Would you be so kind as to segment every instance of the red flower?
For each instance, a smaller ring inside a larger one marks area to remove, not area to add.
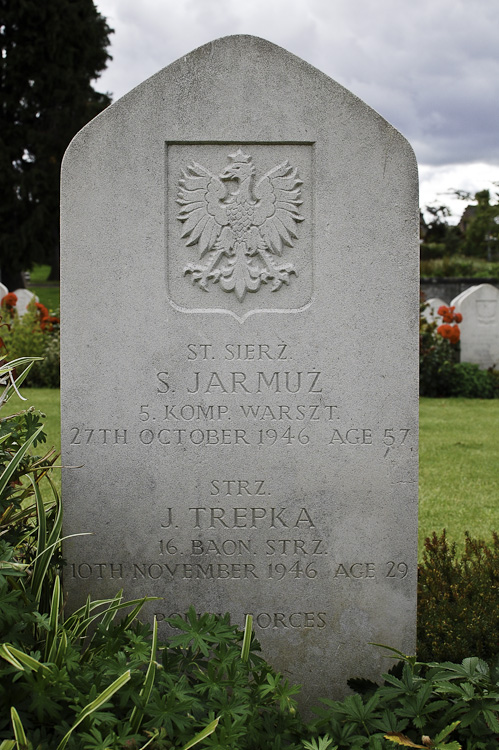
[[[41,319],[40,324],[42,331],[48,330],[50,332],[53,330],[54,324],[60,324],[60,319],[55,316],[48,316]]]
[[[441,316],[444,324],[449,324],[454,322],[459,323],[462,321],[462,315],[459,313],[454,313],[455,306],[448,307],[443,305],[439,307],[437,312],[439,316]]]
[[[18,299],[16,294],[14,293],[9,293],[3,297],[1,301],[1,306],[10,309],[14,308],[16,306]]]
[[[47,308],[42,304],[38,302],[35,302],[35,305],[40,315],[40,319],[43,320],[49,317],[49,312]]]
[[[457,324],[452,326],[448,323],[444,323],[437,328],[437,332],[444,338],[448,339],[451,344],[455,344],[459,341],[460,337],[460,330]]]
[[[451,331],[451,333],[448,338],[451,344],[457,344],[460,338],[460,330],[458,325],[453,325]]]
[[[437,332],[444,338],[450,338],[450,337],[452,330],[452,326],[446,323],[439,326],[438,325]]]

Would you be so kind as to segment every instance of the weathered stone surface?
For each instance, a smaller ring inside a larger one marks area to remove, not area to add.
[[[418,366],[418,212],[416,160],[406,140],[367,105],[307,63],[261,39],[244,36],[219,39],[170,65],[107,109],[77,135],[65,156],[62,181],[63,464],[80,467],[64,471],[65,533],[93,532],[67,542],[65,585],[71,607],[88,596],[104,597],[123,587],[127,596],[158,595],[165,599],[147,607],[161,619],[194,605],[198,611],[230,612],[239,624],[251,612],[267,658],[287,677],[304,685],[304,702],[345,693],[349,676],[376,677],[388,664],[370,641],[385,643],[410,653],[415,648]]]
[[[454,299],[451,304],[456,307],[456,312],[460,312],[463,316],[463,320],[460,324],[461,334],[461,361],[469,362],[477,364],[483,369],[499,366],[499,289],[489,284],[480,284],[471,288]]]

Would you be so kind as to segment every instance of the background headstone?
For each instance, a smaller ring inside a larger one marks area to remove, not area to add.
[[[33,300],[38,301],[38,297],[35,296],[34,293],[24,288],[19,288],[13,291],[17,298],[16,309],[20,318],[26,313],[29,303]]]
[[[384,655],[368,642],[383,642],[409,653],[415,649],[417,550],[417,468],[419,256],[416,162],[408,142],[367,105],[310,65],[264,40],[244,36],[218,39],[170,65],[103,112],[76,136],[65,157],[62,178],[62,419],[63,465],[82,467],[64,470],[65,534],[89,531],[93,536],[67,540],[65,586],[71,608],[89,595],[102,598],[123,587],[127,597],[154,595],[165,598],[148,606],[146,614],[160,618],[164,634],[170,631],[163,618],[194,605],[197,611],[229,612],[239,625],[251,613],[266,657],[291,680],[303,684],[303,702],[345,694],[348,676],[377,677],[388,666]]]
[[[461,330],[460,344],[461,348],[460,359],[464,362],[469,362],[477,364],[483,369],[491,367],[499,368],[499,289],[489,284],[482,284],[473,287],[463,294],[453,300],[451,304],[456,306],[456,312],[462,313],[463,319],[459,326]]]
[[[450,305],[456,308],[455,312],[460,312],[459,307],[463,299],[472,291],[478,286],[476,285],[471,285],[468,287],[455,297],[451,300]]]
[[[0,300],[8,293],[8,289],[4,284],[0,283]]]

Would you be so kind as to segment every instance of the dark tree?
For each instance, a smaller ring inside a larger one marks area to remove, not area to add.
[[[490,199],[490,190],[482,190],[475,194],[474,199],[476,202],[472,216],[466,231],[465,241],[463,246],[464,252],[468,255],[472,255],[491,260],[496,255],[499,236],[499,203],[491,204]]]
[[[457,227],[449,224],[448,219],[451,213],[448,207],[444,205],[426,206],[426,211],[431,215],[431,219],[426,225],[426,230],[423,238],[426,248],[434,248],[439,247],[441,252],[436,257],[441,257],[451,255],[457,252],[461,239],[461,232]],[[428,257],[432,257],[431,250]]]
[[[52,268],[52,277],[56,278],[59,271],[59,179],[61,159],[68,144],[77,131],[111,102],[109,96],[95,91],[91,84],[105,68],[110,57],[107,51],[111,30],[91,0],[0,0],[0,265],[3,281],[10,289],[20,285],[16,282],[21,271],[29,269],[35,261],[49,263]]]

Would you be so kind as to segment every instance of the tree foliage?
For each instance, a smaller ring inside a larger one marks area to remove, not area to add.
[[[490,259],[499,239],[499,225],[498,221],[499,213],[499,203],[491,203],[490,190],[483,190],[475,193],[476,209],[473,218],[467,230],[465,239],[463,245],[463,251],[466,255],[482,257]]]
[[[112,31],[91,0],[0,0],[0,36],[1,48],[0,71],[0,215],[0,262],[4,284],[8,275],[30,268],[34,261],[57,265],[59,238],[59,180],[60,164],[66,147],[77,131],[111,102],[109,96],[95,91],[91,85],[110,59],[107,48]]]
[[[426,211],[431,217],[428,222],[421,221],[421,260],[428,261],[458,255],[470,258],[480,258],[489,261],[495,260],[499,251],[499,193],[495,193],[495,201],[489,190],[485,189],[474,194],[461,190],[452,190],[451,194],[468,203],[459,223],[455,226],[448,222],[451,213],[447,206],[443,205],[426,206]]]

